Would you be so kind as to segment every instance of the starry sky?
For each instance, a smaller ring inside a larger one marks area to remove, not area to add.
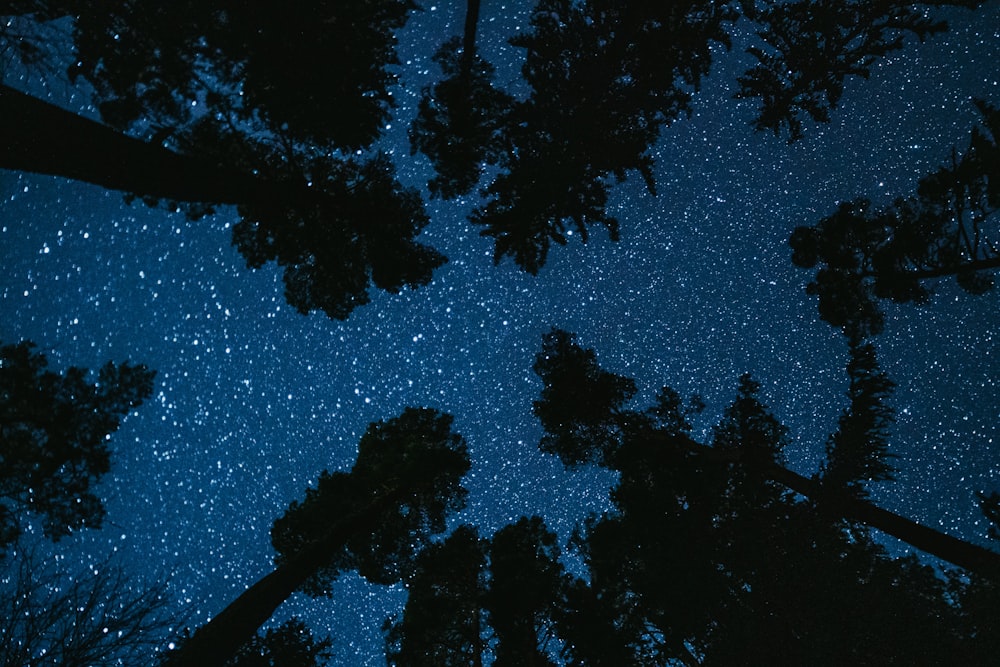
[[[191,223],[179,215],[122,202],[121,194],[62,179],[0,171],[0,341],[34,340],[56,369],[130,359],[158,370],[154,397],[131,415],[112,439],[114,468],[98,487],[109,511],[104,529],[79,533],[53,547],[70,562],[89,562],[113,552],[143,577],[169,577],[177,608],[199,625],[271,569],[270,524],[323,471],[350,468],[360,436],[370,422],[395,416],[406,406],[427,406],[451,413],[473,457],[468,508],[457,520],[476,523],[486,535],[523,515],[542,514],[565,539],[578,519],[606,507],[610,476],[594,471],[567,472],[535,448],[541,432],[530,411],[541,385],[530,369],[542,334],[554,326],[575,332],[609,370],[636,378],[644,406],[662,384],[702,396],[708,406],[695,427],[706,434],[735,394],[738,375],[749,370],[762,385],[762,398],[791,430],[790,466],[807,475],[815,471],[845,401],[847,348],[843,335],[818,319],[815,302],[803,292],[810,273],[792,267],[786,240],[793,226],[817,222],[841,200],[865,196],[879,203],[912,191],[917,179],[949,159],[952,146],[964,147],[977,116],[972,96],[1000,103],[1000,1],[975,12],[948,11],[952,31],[906,48],[875,66],[870,80],[851,80],[830,125],[807,125],[805,139],[795,144],[750,129],[754,105],[731,99],[747,61],[738,38],[733,52],[718,51],[713,71],[693,101],[693,114],[667,127],[655,148],[658,197],[634,177],[614,190],[611,207],[621,221],[622,241],[612,244],[597,230],[588,243],[556,248],[537,278],[521,273],[510,262],[493,267],[491,246],[465,219],[474,201],[428,202],[432,221],[421,238],[451,258],[428,286],[399,295],[377,294],[345,322],[298,314],[284,302],[279,271],[273,266],[251,272],[229,242],[234,210]],[[876,340],[882,366],[896,383],[897,422],[891,442],[899,479],[874,488],[877,502],[919,521],[985,544],[973,491],[1000,489],[999,293],[973,298],[942,282],[928,307],[887,306],[887,331]],[[465,3],[426,4],[399,34],[397,110],[384,138],[405,183],[422,186],[432,173],[424,157],[410,155],[405,133],[421,89],[440,75],[429,56],[445,38],[461,33]],[[400,606],[405,594],[344,575],[330,600],[291,599],[274,618],[302,613],[319,634],[332,634],[336,665],[382,664],[381,621]],[[521,53],[505,40],[526,25],[530,4],[484,0],[479,33],[480,50],[497,66],[501,85],[518,86]],[[14,85],[91,116],[85,91],[8,79]]]

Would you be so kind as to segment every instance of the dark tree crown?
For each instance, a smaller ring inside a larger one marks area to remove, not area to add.
[[[107,363],[92,380],[86,369],[71,367],[62,373],[49,372],[45,355],[33,351],[34,343],[23,342],[0,347],[0,523],[0,548],[8,545],[20,535],[22,522],[29,514],[40,517],[46,535],[57,541],[79,527],[100,527],[105,513],[102,501],[90,488],[110,469],[111,457],[107,439],[118,429],[122,418],[152,395],[154,372],[141,365]]]

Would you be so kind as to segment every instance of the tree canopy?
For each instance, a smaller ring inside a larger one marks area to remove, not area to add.
[[[428,221],[418,192],[398,184],[391,162],[373,148],[391,112],[395,35],[417,6],[408,0],[371,0],[342,7],[328,3],[295,12],[272,3],[254,10],[185,1],[154,9],[124,1],[101,4],[37,0],[6,3],[0,14],[43,22],[73,17],[71,78],[83,77],[94,87],[101,118],[117,131],[127,131],[142,144],[78,121],[70,142],[58,138],[60,126],[70,122],[7,89],[0,89],[0,107],[26,126],[1,138],[13,149],[0,154],[0,166],[88,180],[202,217],[219,204],[239,204],[240,220],[232,239],[252,269],[274,260],[283,268],[286,299],[302,313],[320,310],[339,320],[369,301],[369,285],[392,292],[427,284],[445,257],[415,239]],[[921,40],[947,27],[906,2],[777,2],[750,0],[696,0],[658,5],[596,1],[541,0],[532,12],[530,28],[509,41],[524,52],[522,75],[528,96],[502,90],[493,82],[493,67],[475,51],[478,2],[469,2],[464,38],[446,40],[435,58],[446,77],[425,90],[410,135],[413,149],[429,156],[438,174],[428,183],[432,195],[452,197],[471,192],[488,166],[490,175],[469,220],[494,241],[496,262],[508,257],[532,275],[542,270],[552,244],[564,245],[575,232],[584,243],[596,224],[617,241],[620,223],[606,209],[611,186],[636,171],[655,194],[650,148],[663,129],[690,111],[690,101],[710,69],[715,49],[730,48],[738,20],[756,24],[761,44],[748,47],[758,63],[741,77],[739,97],[762,101],[755,127],[802,137],[802,114],[824,123],[840,99],[846,78],[867,77],[874,62],[902,48],[908,34]],[[29,34],[0,32],[0,46],[28,66],[39,61],[46,45]],[[200,176],[181,180],[164,195],[159,181],[189,169]],[[931,5],[977,7],[980,0],[955,0]],[[123,164],[131,178],[113,177]],[[66,146],[83,146],[79,154],[66,154]]]
[[[71,367],[60,373],[47,370],[46,356],[33,351],[33,342],[0,346],[0,514],[0,548],[5,548],[18,538],[28,517],[35,516],[41,520],[45,535],[57,540],[82,527],[100,527],[105,511],[102,501],[90,487],[111,469],[110,435],[118,429],[121,419],[151,396],[155,372],[141,365],[106,363],[92,381],[85,368]]]
[[[330,595],[332,583],[344,571],[355,571],[374,583],[391,584],[414,572],[418,556],[429,547],[434,536],[445,531],[448,516],[463,508],[467,492],[460,482],[471,466],[464,438],[451,430],[452,417],[429,409],[408,408],[396,418],[371,424],[359,442],[357,459],[350,472],[323,473],[316,487],[307,488],[304,501],[294,501],[272,526],[271,537],[276,553],[276,569],[249,588],[185,642],[184,646],[170,657],[171,665],[223,666],[243,649],[279,606],[298,589],[311,595]]]
[[[465,525],[419,558],[403,617],[387,625],[391,664],[617,665],[846,664],[987,664],[994,654],[996,612],[980,605],[996,596],[999,555],[980,570],[943,577],[914,557],[893,558],[845,503],[864,494],[864,484],[889,478],[884,439],[890,415],[882,402],[892,386],[879,371],[870,347],[855,347],[851,354],[849,400],[814,487],[786,484],[780,471],[788,432],[759,398],[759,385],[746,375],[740,378],[736,397],[712,432],[710,446],[695,443],[677,392],[664,388],[653,408],[642,413],[621,409],[600,411],[593,419],[617,424],[617,448],[607,450],[607,430],[580,432],[579,439],[608,454],[590,461],[616,469],[620,476],[612,492],[613,512],[593,517],[579,529],[572,545],[585,562],[586,576],[578,579],[563,571],[553,537],[536,516],[500,530],[490,543]],[[573,398],[560,383],[572,383],[573,393],[601,392],[602,376],[592,351],[580,348],[564,331],[548,334],[538,357],[544,395]],[[593,369],[588,378],[552,370],[578,367],[583,357]],[[553,354],[552,341],[562,341],[562,351]],[[574,469],[580,460],[563,458]]]
[[[796,227],[790,238],[793,263],[804,268],[819,267],[806,291],[817,296],[820,318],[842,329],[853,340],[882,332],[885,319],[877,300],[886,299],[902,303],[927,303],[932,293],[926,282],[951,275],[966,292],[976,295],[990,291],[994,284],[993,272],[1000,266],[997,212],[1000,207],[1000,153],[996,138],[1000,130],[1000,110],[984,101],[976,101],[982,116],[982,126],[973,128],[968,147],[960,157],[955,150],[951,163],[922,178],[914,195],[898,198],[889,205],[875,208],[867,198],[838,204],[837,210],[814,225]]]
[[[382,626],[389,665],[476,665],[991,664],[1000,650],[1000,553],[885,509],[874,498],[896,476],[893,381],[880,367],[874,337],[885,327],[880,301],[927,303],[935,280],[951,275],[971,295],[991,291],[1000,256],[995,226],[1000,199],[1000,109],[979,99],[980,122],[962,153],[920,181],[914,193],[881,206],[864,197],[834,204],[834,212],[791,233],[792,263],[815,272],[806,290],[817,299],[820,316],[848,337],[844,406],[826,439],[822,460],[807,477],[788,460],[792,434],[765,402],[761,386],[749,372],[736,378],[736,394],[713,427],[693,428],[705,402],[664,385],[648,407],[636,408],[637,381],[602,367],[595,351],[561,328],[545,334],[533,366],[542,388],[531,408],[543,431],[538,447],[575,475],[596,467],[613,474],[608,510],[582,519],[567,542],[537,516],[520,517],[490,534],[463,517],[470,448],[443,411],[413,407],[367,426],[350,469],[325,470],[270,526],[273,568],[164,657],[163,665],[320,665],[334,645],[298,619],[266,628],[277,607],[295,594],[332,597],[337,579],[353,571],[372,584],[406,589],[406,606]],[[44,26],[71,25],[68,80],[92,86],[97,122],[0,83],[0,167],[85,181],[200,220],[222,205],[236,206],[231,240],[249,267],[280,266],[286,301],[303,315],[318,310],[340,321],[371,300],[371,287],[394,293],[427,285],[446,257],[418,239],[430,222],[422,190],[401,183],[397,150],[382,143],[394,106],[396,40],[418,7],[410,0],[241,7],[232,3],[11,0],[0,5],[0,56],[30,71],[47,59]],[[933,9],[981,6],[983,1],[687,0],[664,3],[538,0],[523,31],[508,40],[522,56],[520,79],[503,87],[478,45],[479,0],[468,0],[463,35],[447,37],[432,58],[443,75],[422,89],[408,133],[411,151],[430,160],[430,198],[469,198],[468,223],[492,242],[494,264],[509,258],[529,275],[541,273],[553,248],[603,228],[612,241],[625,233],[608,205],[614,186],[637,173],[653,196],[665,194],[654,173],[654,146],[664,130],[689,113],[715,61],[738,42],[754,64],[736,80],[736,98],[759,104],[750,130],[798,141],[837,111],[851,77],[868,78],[881,59],[948,29]],[[12,546],[35,518],[52,541],[101,524],[106,510],[92,486],[111,470],[107,440],[127,414],[151,396],[154,373],[141,365],[107,363],[92,382],[84,369],[51,372],[28,342],[0,347],[0,549]],[[92,645],[103,605],[97,584],[38,602],[61,636],[71,634],[56,606],[73,605]],[[1000,535],[1000,493],[977,494],[990,538]],[[9,596],[18,619],[34,619],[34,589]],[[926,555],[897,557],[882,534]]]

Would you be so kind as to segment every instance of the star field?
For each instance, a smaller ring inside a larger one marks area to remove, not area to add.
[[[79,533],[52,548],[70,562],[95,560],[112,551],[144,577],[169,577],[178,615],[189,614],[195,628],[272,568],[269,526],[323,471],[349,468],[358,440],[369,422],[394,416],[409,404],[450,412],[472,455],[469,507],[457,520],[477,523],[487,534],[522,516],[540,512],[565,540],[578,520],[607,507],[608,474],[584,471],[570,473],[535,449],[541,432],[530,411],[541,385],[530,369],[543,333],[556,326],[576,333],[609,370],[636,378],[643,405],[666,383],[685,395],[700,393],[708,407],[695,426],[706,434],[735,394],[737,377],[748,370],[762,385],[762,398],[791,430],[790,466],[806,475],[815,471],[845,399],[847,347],[842,335],[817,317],[815,301],[803,292],[810,275],[792,266],[786,239],[794,225],[814,223],[842,200],[866,196],[879,203],[912,191],[918,178],[950,159],[952,145],[963,149],[977,116],[971,97],[1000,101],[1000,2],[977,11],[949,13],[952,30],[876,64],[871,80],[851,80],[830,125],[807,125],[805,139],[793,145],[769,134],[752,134],[752,105],[731,99],[744,61],[741,45],[717,55],[712,74],[695,96],[692,116],[667,127],[655,149],[658,196],[651,196],[635,176],[614,190],[611,208],[621,221],[622,241],[611,244],[602,233],[555,249],[538,277],[523,274],[509,263],[493,266],[491,244],[465,221],[473,201],[428,202],[432,222],[420,239],[450,257],[427,287],[397,295],[378,293],[345,322],[298,314],[283,300],[280,273],[273,265],[251,272],[229,241],[236,214],[228,209],[196,222],[139,204],[125,205],[119,193],[49,177],[0,171],[0,341],[34,340],[56,369],[130,359],[158,370],[153,398],[134,412],[112,438],[113,469],[99,487],[109,513],[104,529]],[[914,519],[984,544],[986,532],[972,493],[1000,488],[999,292],[973,297],[942,281],[928,306],[887,306],[887,327],[877,341],[881,366],[898,385],[892,400],[898,416],[891,442],[899,479],[875,487],[875,501]],[[403,589],[372,587],[353,575],[343,577],[330,601],[295,597],[273,619],[301,612],[319,634],[332,634],[336,665],[383,664],[380,625],[405,600]],[[419,11],[400,35],[397,110],[385,137],[404,182],[423,186],[431,172],[424,158],[410,156],[405,133],[421,88],[439,75],[429,56],[444,38],[461,32],[463,3]],[[479,35],[485,57],[498,66],[500,84],[516,84],[520,53],[503,40],[527,24],[527,8],[485,0]],[[64,94],[52,88],[51,101],[74,105]]]

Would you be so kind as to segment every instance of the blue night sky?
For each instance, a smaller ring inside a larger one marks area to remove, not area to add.
[[[476,523],[486,535],[523,515],[541,513],[565,540],[578,520],[607,506],[608,475],[585,471],[570,473],[535,448],[542,432],[530,412],[542,384],[530,370],[542,334],[554,326],[575,332],[609,370],[636,378],[644,405],[664,383],[684,394],[700,393],[708,406],[696,426],[706,433],[735,395],[738,376],[748,370],[762,385],[762,398],[791,430],[790,466],[807,475],[815,471],[845,399],[847,348],[843,335],[818,319],[815,301],[803,292],[810,273],[791,266],[787,238],[793,226],[817,222],[841,200],[868,197],[879,203],[911,192],[918,178],[950,159],[952,146],[964,148],[977,117],[972,96],[1000,103],[1000,2],[977,11],[948,13],[952,30],[908,47],[875,66],[871,80],[851,80],[830,125],[809,124],[800,143],[752,132],[753,105],[731,99],[746,61],[740,45],[719,57],[693,104],[693,115],[667,127],[655,149],[659,195],[653,198],[635,176],[614,190],[612,207],[621,221],[622,241],[613,244],[598,230],[589,241],[555,248],[539,277],[523,274],[509,262],[493,267],[492,246],[465,219],[474,201],[429,202],[432,221],[421,239],[450,257],[429,286],[395,295],[380,293],[343,323],[317,313],[303,317],[285,303],[277,267],[250,271],[230,243],[233,210],[191,223],[181,215],[123,203],[120,193],[49,177],[0,171],[0,341],[34,340],[56,369],[129,359],[158,370],[153,398],[134,412],[112,438],[114,467],[99,487],[109,513],[104,529],[79,533],[53,547],[70,562],[96,562],[114,550],[133,572],[151,578],[169,575],[177,605],[199,625],[271,569],[270,523],[324,471],[349,468],[358,439],[370,422],[395,416],[406,406],[428,406],[450,413],[471,447],[470,503],[458,520]],[[883,507],[985,544],[973,491],[1000,489],[999,292],[973,298],[944,281],[927,307],[887,305],[887,327],[877,342],[882,367],[896,383],[897,424],[890,444],[899,470],[897,481],[876,487],[874,497]],[[386,590],[345,575],[331,599],[293,598],[274,619],[302,612],[319,634],[333,635],[336,665],[382,664],[381,622],[405,600],[402,588]],[[399,35],[398,106],[383,145],[393,151],[403,182],[422,187],[432,172],[423,156],[410,156],[405,133],[422,87],[440,75],[429,56],[443,39],[461,32],[465,3],[425,4]],[[498,66],[500,84],[516,86],[521,52],[504,41],[527,24],[528,5],[484,0],[479,39],[484,56]],[[51,84],[48,100],[93,116],[85,92]],[[37,81],[6,81],[40,95]]]

